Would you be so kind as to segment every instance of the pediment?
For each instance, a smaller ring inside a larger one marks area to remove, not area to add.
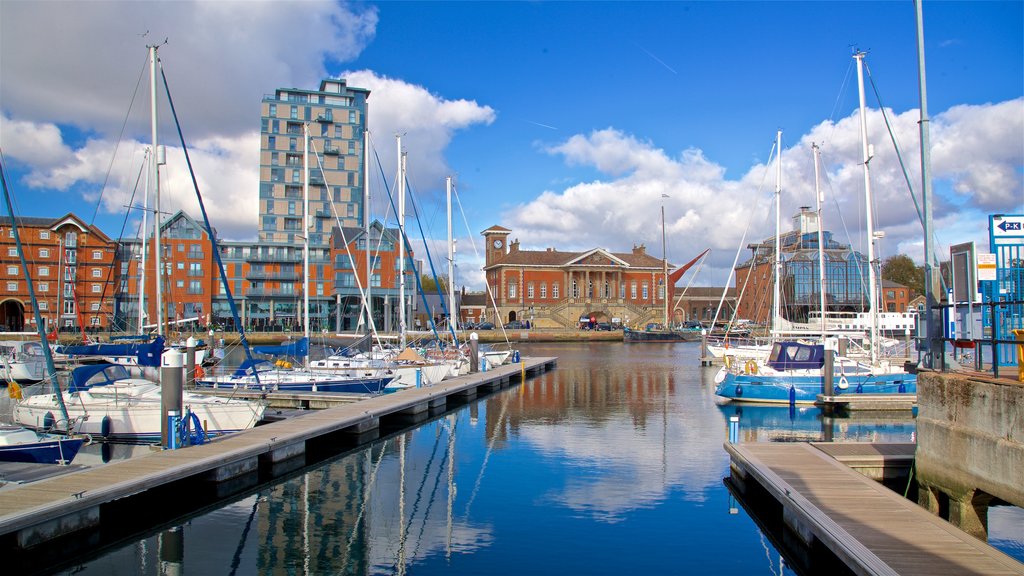
[[[612,254],[606,250],[598,248],[581,254],[568,262],[567,265],[576,266],[600,266],[629,267],[628,263]]]

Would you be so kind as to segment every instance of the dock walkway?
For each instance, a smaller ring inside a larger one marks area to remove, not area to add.
[[[490,370],[447,379],[436,385],[372,397],[227,435],[207,444],[175,450],[156,451],[143,456],[0,490],[0,548],[26,548],[101,524],[101,505],[178,481],[196,477],[216,482],[225,481],[303,455],[309,442],[337,443],[337,433],[358,434],[378,428],[382,417],[408,418],[426,414],[432,409],[445,409],[450,398],[460,403],[474,399],[478,389],[494,390],[555,367],[556,357],[525,358],[521,364],[499,366]]]
[[[900,454],[888,454],[884,444],[776,443],[743,443],[725,445],[732,460],[732,480],[746,493],[749,482],[757,482],[782,505],[784,521],[806,545],[818,540],[828,548],[856,574],[888,575],[913,574],[931,575],[944,574],[1024,575],[1024,565],[927,511],[877,482],[859,474],[837,459],[858,458],[858,452],[884,460],[888,456],[900,458]]]

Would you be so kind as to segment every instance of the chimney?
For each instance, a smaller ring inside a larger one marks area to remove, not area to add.
[[[519,251],[519,246],[520,242],[519,242],[518,238],[511,242],[509,246],[510,250],[510,253]]]
[[[646,249],[644,244],[640,244],[639,246],[635,245],[634,246],[632,250],[633,255],[645,255],[646,253]]]

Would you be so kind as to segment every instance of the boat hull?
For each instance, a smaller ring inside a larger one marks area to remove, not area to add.
[[[824,385],[822,375],[772,375],[727,373],[723,379],[716,386],[715,392],[717,396],[733,401],[786,404],[814,404],[817,400],[817,396],[824,393]],[[870,374],[851,376],[836,375],[835,380],[834,395],[871,394],[904,394],[908,396],[916,395],[916,375],[907,373],[894,373],[890,374]]]
[[[369,393],[373,394],[382,392],[386,385],[394,380],[394,376],[344,379],[338,378],[308,379],[283,379],[261,374],[259,383],[252,376],[215,378],[196,381],[197,387],[216,389],[241,389],[268,392],[298,392]]]
[[[86,440],[81,437],[50,437],[33,443],[0,446],[0,462],[36,463],[41,464],[68,464],[73,460]]]

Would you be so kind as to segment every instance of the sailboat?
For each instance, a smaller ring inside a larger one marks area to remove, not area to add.
[[[303,337],[297,341],[276,346],[253,347],[253,352],[277,356],[288,356],[296,359],[301,365],[297,366],[283,359],[273,363],[268,360],[248,358],[232,374],[218,375],[205,375],[195,380],[197,387],[290,392],[339,392],[380,393],[388,383],[395,379],[395,375],[383,370],[374,370],[372,374],[355,374],[313,369],[309,361],[309,344],[310,338],[308,289],[303,289]],[[309,132],[307,124],[304,128],[304,165],[303,208],[304,222],[308,222],[309,176]],[[309,277],[309,231],[303,230],[303,278],[306,283]]]
[[[48,394],[37,394],[20,400],[14,410],[15,422],[34,430],[47,430],[60,422],[66,422],[65,432],[96,435],[111,439],[139,441],[160,440],[164,423],[161,385],[153,380],[131,376],[124,365],[101,362],[78,367],[71,371],[72,380],[66,390]],[[185,393],[182,404],[206,426],[208,435],[216,435],[253,427],[262,417],[265,407],[263,402],[232,399]],[[134,355],[134,365],[155,367],[160,365],[160,357],[163,352],[163,338],[158,336],[151,344],[99,345],[85,352],[98,355],[109,353],[109,349],[101,350],[101,346],[122,346],[121,353]],[[156,46],[149,46],[154,94],[156,90]],[[55,414],[61,414],[62,420],[58,421]],[[155,94],[153,113],[155,117]]]
[[[669,309],[670,293],[669,286],[673,284],[680,276],[703,256],[703,254],[695,258],[670,276],[668,272],[664,208],[664,203],[661,207],[661,224],[663,240],[663,278],[662,283],[664,291],[662,295],[664,302],[662,324],[654,323],[647,324],[643,330],[635,330],[625,326],[623,333],[623,340],[628,343],[651,342],[691,342],[700,341],[702,337],[702,327],[697,323],[676,327],[671,326]],[[663,195],[664,199],[668,195]]]
[[[824,391],[826,355],[832,353],[820,339],[816,342],[776,340],[766,362],[753,359],[725,366],[716,376],[716,395],[729,400],[777,403],[814,403]],[[880,358],[878,353],[880,341],[875,318],[878,299],[874,270],[874,238],[869,165],[870,157],[867,139],[866,112],[863,76],[863,52],[857,52],[854,56],[857,60],[868,245],[869,314],[872,319],[869,334],[869,358],[863,359],[841,356],[837,357],[833,365],[833,381],[837,383],[835,393],[840,394],[896,394],[916,396],[916,374],[909,373],[901,366]],[[778,285],[776,281],[772,336],[780,339],[781,333],[779,326],[781,318]],[[779,238],[776,234],[776,279],[781,272]],[[827,336],[823,325],[821,339]],[[830,343],[829,349],[838,348]]]

